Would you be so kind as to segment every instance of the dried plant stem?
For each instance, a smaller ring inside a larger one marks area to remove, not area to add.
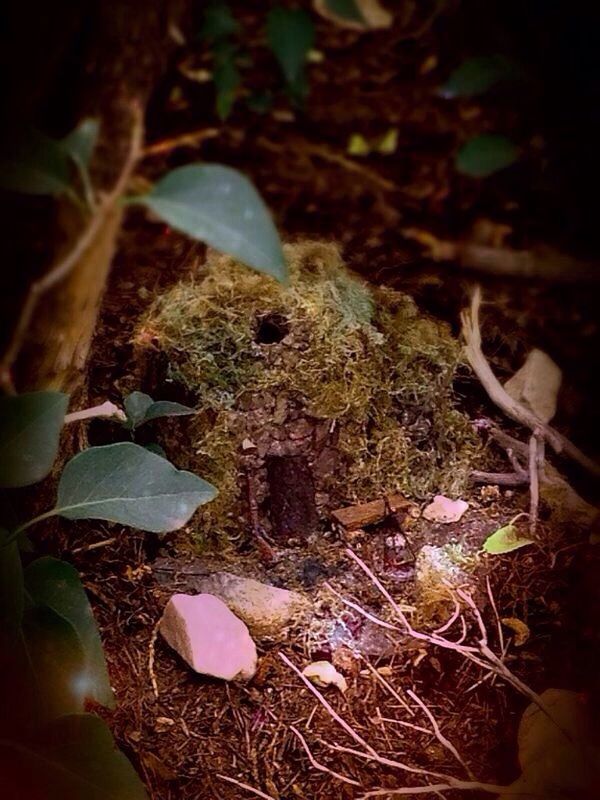
[[[109,213],[124,192],[140,153],[143,135],[142,109],[136,104],[132,108],[133,117],[129,152],[115,185],[96,207],[86,226],[67,254],[52,266],[49,271],[30,286],[10,341],[0,363],[0,381],[6,388],[12,388],[11,370],[18,356],[26,336],[35,310],[42,296],[66,278],[76,266],[84,254],[91,245],[101,229]]]
[[[359,782],[353,779],[347,777],[330,769],[316,760],[313,755],[305,739],[296,727],[292,725],[290,729],[299,740],[308,757],[311,764],[315,769],[329,774],[333,777],[348,784],[356,786],[360,786]]]
[[[507,416],[535,432],[549,444],[556,453],[563,454],[576,462],[595,476],[600,477],[600,465],[588,457],[563,435],[539,419],[533,412],[511,397],[497,379],[481,349],[481,335],[479,319],[479,313],[481,302],[481,290],[477,286],[472,296],[470,309],[466,309],[461,313],[462,332],[465,343],[465,351],[470,364],[490,398]]]
[[[409,689],[407,693],[419,706],[427,717],[433,729],[435,736],[443,747],[448,750],[461,765],[471,780],[474,780],[474,775],[456,748],[443,734],[434,716],[426,705],[416,694],[413,690]]]
[[[222,780],[232,784],[251,793],[258,797],[262,798],[264,800],[275,800],[272,795],[263,792],[247,784],[225,775],[217,773],[215,776]]]
[[[77,421],[85,420],[93,418],[114,418],[122,422],[128,419],[122,409],[110,401],[106,401],[99,405],[78,411],[67,414],[64,419],[64,424],[68,424]]]

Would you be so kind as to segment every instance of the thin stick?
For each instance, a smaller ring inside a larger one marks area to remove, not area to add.
[[[481,288],[476,286],[472,296],[470,309],[461,312],[462,332],[465,343],[465,352],[471,366],[491,400],[508,416],[531,430],[536,431],[547,441],[556,453],[566,455],[596,476],[600,478],[600,465],[588,457],[571,442],[550,426],[543,422],[531,411],[509,395],[494,374],[481,349],[481,335],[479,319],[479,313],[481,302]]]
[[[411,716],[415,716],[414,712],[406,702],[392,686],[385,679],[363,655],[362,659],[365,663],[370,671],[381,685],[400,703]]]
[[[279,652],[279,657],[286,665],[292,669],[335,721],[360,745],[366,749],[372,756],[377,757],[376,751],[338,714],[318,690],[302,673],[285,654]]]
[[[148,669],[155,699],[158,699],[159,695],[159,691],[156,676],[154,669],[155,653],[155,646],[158,634],[158,632],[161,620],[159,619],[153,628],[148,651]]]
[[[313,767],[318,770],[326,773],[339,780],[348,784],[360,787],[360,783],[330,769],[319,762],[316,761],[305,739],[295,726],[290,726],[290,729],[300,741]]]
[[[67,414],[64,419],[64,424],[69,424],[73,422],[99,417],[106,418],[115,418],[122,422],[126,421],[127,417],[123,410],[110,401],[106,401],[99,405]]]
[[[473,470],[470,474],[470,479],[473,483],[494,485],[511,487],[525,485],[529,484],[529,475],[525,470],[521,470],[510,473],[495,473]]]
[[[491,606],[494,613],[497,625],[497,629],[501,653],[505,654],[505,646],[502,625],[497,608],[494,596],[492,590],[489,575],[486,575],[486,581],[487,591]]]
[[[70,552],[74,554],[82,552],[87,552],[102,548],[111,545],[117,541],[116,537],[113,537],[103,540],[84,546],[73,549]]]
[[[249,785],[239,781],[235,779],[225,775],[217,773],[216,777],[239,787],[240,788],[245,790],[264,800],[275,800],[272,795],[267,794]]]
[[[538,446],[538,438],[535,431],[530,438],[529,443],[529,465],[530,487],[530,500],[529,523],[529,528],[531,535],[535,536],[538,518],[539,496],[539,483],[538,460],[539,449]]]
[[[137,103],[132,106],[133,119],[129,152],[114,187],[97,207],[81,234],[67,254],[50,268],[48,272],[30,286],[10,341],[0,363],[0,380],[8,386],[12,385],[10,374],[13,365],[20,351],[29,328],[32,317],[39,301],[43,295],[67,277],[93,242],[115,203],[124,192],[139,155],[143,134],[143,122],[141,109]]]
[[[379,626],[393,631],[400,632],[400,629],[395,625],[381,619],[367,611],[359,605],[343,596],[328,582],[324,582],[323,586],[330,591],[345,605],[356,611],[364,617]],[[407,610],[412,610],[412,607],[403,607]]]
[[[407,693],[419,706],[427,717],[432,726],[435,735],[438,740],[455,758],[461,765],[471,780],[474,780],[474,775],[456,748],[443,734],[436,719],[424,702],[419,698],[413,690],[409,689]]]

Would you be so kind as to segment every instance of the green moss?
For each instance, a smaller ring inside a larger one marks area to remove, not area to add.
[[[198,279],[181,283],[157,300],[142,323],[138,341],[150,335],[169,359],[171,374],[193,392],[204,410],[193,426],[193,451],[188,464],[217,485],[221,493],[218,501],[205,508],[205,523],[218,530],[233,530],[240,487],[237,461],[240,443],[244,436],[244,409],[253,397],[295,397],[309,417],[338,421],[339,446],[346,468],[342,480],[347,501],[366,500],[390,490],[421,498],[435,490],[456,494],[463,489],[478,444],[467,418],[456,410],[451,386],[460,356],[460,347],[446,326],[420,315],[412,299],[393,290],[372,288],[345,269],[336,246],[311,241],[285,247],[291,276],[288,288],[234,263],[230,258],[212,254]],[[260,321],[267,315],[282,315],[290,331],[280,343],[266,345],[256,342]]]

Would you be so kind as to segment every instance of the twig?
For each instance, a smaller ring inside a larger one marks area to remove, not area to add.
[[[370,671],[381,685],[389,692],[391,696],[399,702],[411,716],[415,716],[414,712],[406,702],[392,686],[385,679],[363,655],[362,659],[365,663]]]
[[[216,777],[239,787],[240,788],[245,790],[264,800],[275,800],[272,795],[263,792],[247,784],[225,775],[217,773]]]
[[[110,401],[106,401],[99,405],[67,414],[64,419],[64,424],[68,424],[77,421],[100,417],[105,418],[115,418],[122,422],[126,421],[127,417],[123,410]]]
[[[84,546],[73,549],[70,552],[74,554],[82,552],[87,552],[102,548],[110,545],[117,541],[116,537],[113,537],[103,540]]]
[[[160,618],[156,623],[152,631],[151,638],[149,643],[148,658],[148,669],[155,698],[158,699],[159,695],[159,691],[156,676],[154,669],[155,651],[155,647],[161,620]]]
[[[206,140],[217,137],[220,132],[218,128],[201,128],[196,130],[190,131],[171,137],[166,138],[150,144],[145,147],[142,154],[142,158],[147,158],[168,153],[179,147],[199,145]]]
[[[142,110],[137,103],[132,106],[133,119],[129,152],[115,185],[97,207],[79,237],[66,255],[52,266],[46,274],[31,284],[24,302],[10,341],[0,363],[0,380],[8,386],[12,386],[10,376],[11,370],[23,344],[34,312],[41,297],[51,289],[65,279],[91,245],[105,221],[108,214],[118,199],[124,192],[131,174],[138,158],[142,142],[143,130]]]
[[[398,632],[401,632],[398,626],[381,619],[370,612],[367,611],[358,604],[344,597],[328,582],[324,582],[323,586],[333,593],[343,604],[351,608],[364,617],[375,624],[386,629]],[[414,610],[414,606],[402,606],[402,611],[410,611]]]
[[[424,702],[419,698],[413,690],[408,689],[407,693],[419,706],[427,717],[433,729],[435,735],[438,740],[455,758],[461,765],[471,780],[474,780],[474,775],[456,748],[443,734],[436,719]]]
[[[530,500],[529,525],[530,535],[535,536],[538,518],[539,496],[539,483],[538,460],[539,450],[537,433],[535,431],[530,438],[529,443],[529,470]]]
[[[490,398],[506,415],[543,437],[556,453],[566,455],[596,476],[600,478],[600,465],[588,457],[564,436],[547,424],[543,422],[530,410],[509,395],[494,374],[481,349],[481,336],[479,320],[479,311],[481,303],[481,287],[476,287],[473,293],[470,310],[465,310],[461,313],[462,331],[465,342],[465,351],[470,364]]]
[[[315,759],[305,739],[296,727],[292,725],[290,729],[300,741],[313,767],[318,770],[326,773],[339,780],[348,784],[360,787],[361,784],[357,781],[349,778],[326,767]]]
[[[519,470],[519,472],[505,473],[494,473],[475,470],[470,473],[470,479],[473,483],[490,485],[494,485],[512,487],[520,486],[529,484],[529,474],[524,470]]]

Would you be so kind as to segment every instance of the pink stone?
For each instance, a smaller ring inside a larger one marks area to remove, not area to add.
[[[255,674],[257,663],[256,647],[245,624],[229,610],[223,601],[211,594],[188,595],[175,593],[170,599],[164,611],[159,629],[166,642],[197,672],[226,680],[248,680]]]
[[[433,502],[426,507],[423,512],[423,517],[428,521],[444,523],[451,523],[459,521],[462,516],[468,508],[468,503],[462,500],[453,500],[442,495],[438,495],[434,497]]]

